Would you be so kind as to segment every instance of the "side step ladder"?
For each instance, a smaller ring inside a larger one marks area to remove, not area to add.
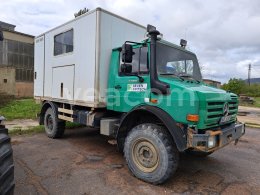
[[[74,122],[74,117],[73,119],[74,111],[72,109],[68,109],[64,108],[64,104],[62,108],[58,108],[58,118],[66,121],[73,122]]]

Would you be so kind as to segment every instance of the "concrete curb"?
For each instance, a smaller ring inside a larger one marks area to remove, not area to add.
[[[260,130],[260,125],[258,124],[251,124],[245,123],[246,127],[257,128],[259,128]]]

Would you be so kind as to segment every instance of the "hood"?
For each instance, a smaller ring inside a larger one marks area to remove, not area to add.
[[[183,99],[187,99],[184,105],[190,101],[196,101],[197,108],[195,108],[200,118],[199,122],[197,124],[198,129],[206,129],[219,126],[219,122],[223,114],[223,108],[226,103],[229,107],[229,115],[231,116],[230,120],[225,123],[226,124],[234,122],[236,119],[236,114],[238,110],[238,97],[236,94],[230,93],[224,90],[209,86],[204,83],[186,79],[183,82],[181,79],[174,77],[168,77],[164,77],[160,77],[161,80],[169,84],[173,93],[174,93],[174,90],[181,92]],[[189,113],[192,109],[190,107]]]
[[[219,126],[219,122],[223,114],[223,108],[225,104],[229,105],[229,115],[232,115],[230,119],[227,123],[231,123],[236,119],[236,115],[238,106],[238,98],[236,94],[230,93],[224,90],[209,86],[202,82],[198,82],[194,80],[184,79],[184,80],[174,77],[167,76],[163,76],[159,79],[169,84],[172,92],[174,95],[173,98],[175,97],[176,92],[180,92],[181,96],[176,95],[176,98],[182,97],[183,105],[188,106],[190,102],[194,102],[195,107],[189,107],[189,112],[199,113],[200,119],[197,125],[199,129],[205,129],[213,127]]]
[[[163,81],[169,84],[170,84],[172,90],[175,87],[190,90],[196,92],[200,94],[206,94],[210,96],[211,93],[214,97],[217,94],[230,94],[230,93],[224,90],[210,86],[206,85],[205,83],[201,82],[198,83],[196,80],[186,79],[183,81],[178,78],[173,77],[169,76],[162,76],[158,77]],[[233,95],[235,95],[234,93]]]

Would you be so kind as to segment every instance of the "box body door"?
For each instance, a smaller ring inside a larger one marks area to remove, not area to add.
[[[45,57],[44,47],[45,45],[45,39],[44,35],[40,37],[39,36],[36,40],[35,38],[35,48],[34,67],[34,96],[40,96],[40,97],[44,96],[44,71],[45,63],[44,65]]]
[[[74,100],[74,80],[75,70],[74,65],[67,65],[69,66],[53,67],[52,72],[52,98],[62,99],[69,100]]]

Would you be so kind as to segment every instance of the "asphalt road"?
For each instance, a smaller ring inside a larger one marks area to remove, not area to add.
[[[174,176],[165,184],[158,186],[154,186],[141,181],[132,176],[128,170],[123,157],[117,150],[116,146],[108,144],[107,138],[100,135],[96,132],[85,128],[79,129],[67,130],[63,139],[57,140],[53,140],[48,138],[43,134],[16,136],[12,137],[15,165],[15,175],[16,185],[15,194],[23,195],[38,194],[55,194],[59,195],[66,194],[80,195],[87,194],[176,194],[260,194],[260,129],[247,129],[246,134],[236,146],[232,144],[214,153],[206,158],[197,158],[182,154],[181,156],[179,168]]]

